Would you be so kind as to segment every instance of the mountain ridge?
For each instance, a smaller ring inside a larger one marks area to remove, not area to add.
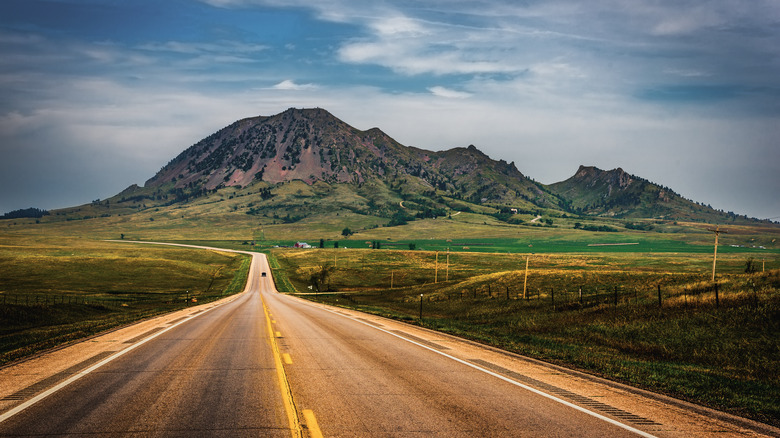
[[[610,170],[603,170],[593,166],[580,165],[574,175],[566,180],[549,185],[549,189],[568,201],[568,208],[572,213],[621,218],[673,218],[677,220],[694,220],[703,218],[712,220],[735,215],[716,211],[710,207],[683,197],[670,188],[660,185],[626,172],[620,167]]]
[[[157,187],[171,182],[177,190],[186,188],[212,190],[223,187],[246,186],[258,180],[273,184],[300,180],[310,184],[315,182],[361,184],[371,179],[380,179],[393,185],[409,177],[416,177],[432,191],[442,190],[456,197],[481,202],[515,202],[519,199],[537,206],[558,207],[558,200],[544,191],[539,185],[523,175],[514,164],[503,160],[495,161],[472,145],[438,152],[402,145],[378,128],[361,131],[348,125],[323,109],[291,109],[279,114],[241,119],[198,142],[181,153],[145,183],[145,187]]]
[[[291,108],[279,114],[240,119],[187,148],[161,168],[143,187],[130,186],[109,201],[135,207],[184,205],[229,189],[238,189],[257,198],[234,207],[232,211],[293,221],[342,212],[377,218],[390,225],[403,224],[416,218],[433,218],[457,211],[471,211],[494,215],[501,221],[523,223],[515,214],[625,219],[651,219],[722,222],[744,219],[732,213],[727,214],[684,198],[672,190],[626,172],[621,168],[605,171],[593,166],[581,165],[570,179],[549,185],[541,184],[523,174],[513,162],[492,159],[473,145],[437,151],[402,145],[376,126],[362,132],[320,108],[301,109]]]

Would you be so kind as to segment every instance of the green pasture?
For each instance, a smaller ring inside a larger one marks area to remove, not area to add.
[[[537,236],[533,238],[516,238],[420,239],[384,240],[359,238],[323,239],[324,249],[333,249],[335,244],[340,249],[371,249],[378,241],[379,249],[407,251],[411,248],[418,251],[500,253],[525,254],[588,253],[594,254],[605,253],[634,253],[647,254],[658,253],[713,254],[714,245],[691,243],[680,240],[620,235],[596,236],[586,236],[580,239],[560,238],[554,235],[548,236]],[[304,242],[318,249],[321,239],[250,239],[240,240],[174,240],[179,243],[206,245],[243,250],[264,250],[280,247],[292,247],[297,242]],[[743,246],[718,245],[719,254],[747,254],[760,259],[774,259],[780,255],[780,249]]]

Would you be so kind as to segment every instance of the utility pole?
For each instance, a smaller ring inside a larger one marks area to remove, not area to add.
[[[712,229],[710,228],[706,230],[715,233],[715,238],[714,253],[712,273],[712,280],[714,283],[715,279],[716,265],[719,234],[722,233],[729,233],[724,230],[719,230],[719,226],[716,226],[716,229]]]
[[[527,293],[526,295],[527,288],[527,284],[528,270],[530,255],[528,255],[526,259],[525,274],[524,278],[523,293],[523,299],[527,299]]]
[[[449,246],[447,249],[446,264],[446,268],[445,281],[448,281],[449,263]]]
[[[437,283],[438,275],[438,251],[436,251],[435,254],[435,276],[434,283]]]

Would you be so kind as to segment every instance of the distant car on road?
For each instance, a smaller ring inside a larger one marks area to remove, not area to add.
[[[266,277],[267,275],[267,273],[266,272],[262,272],[261,277]]]

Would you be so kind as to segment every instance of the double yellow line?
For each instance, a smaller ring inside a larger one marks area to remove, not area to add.
[[[283,402],[288,419],[290,431],[293,438],[302,438],[302,428],[293,399],[289,383],[284,368],[284,363],[291,364],[292,360],[288,354],[281,354],[275,338],[281,334],[274,331],[270,314],[264,300],[261,294],[261,301],[266,319],[268,336],[272,348],[277,376],[282,394]],[[310,437],[315,438],[322,438],[323,436],[320,430],[313,411],[309,410],[302,411]]]

